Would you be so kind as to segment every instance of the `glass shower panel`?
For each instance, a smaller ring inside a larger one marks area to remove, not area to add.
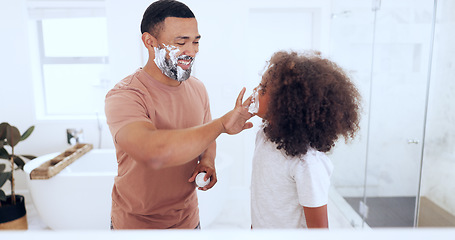
[[[455,44],[455,32],[452,30],[455,29],[455,1],[451,0],[439,0],[437,3],[436,20],[432,61],[431,76],[426,127],[424,154],[420,200],[420,209],[418,217],[418,227],[455,227],[455,176],[455,126],[455,108],[452,106],[455,101],[455,81],[452,80],[455,73]]]
[[[419,186],[424,130],[427,86],[430,55],[433,6],[433,1],[427,0],[382,0],[375,17],[375,33],[370,97],[369,127],[366,170],[365,199],[350,199],[350,201],[359,203],[360,208],[364,214],[366,224],[371,227],[413,227],[414,223]]]
[[[373,41],[374,15],[372,11],[372,4],[370,1],[358,0],[333,0],[332,4],[330,48],[330,57],[343,68],[348,71],[353,81],[358,87],[363,99],[362,105],[363,109],[360,125],[360,131],[354,141],[345,145],[343,138],[337,143],[330,156],[334,166],[334,171],[332,177],[332,187],[329,195],[330,199],[329,206],[340,210],[342,214],[350,225],[355,228],[359,228],[363,226],[362,218],[358,213],[359,202],[353,203],[356,199],[363,199],[366,161],[365,162],[368,136],[368,103],[370,90]]]

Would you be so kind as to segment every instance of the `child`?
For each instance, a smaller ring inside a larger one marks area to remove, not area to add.
[[[318,53],[312,52],[301,54],[294,52],[277,52],[271,58],[260,84],[255,90],[250,111],[263,119],[263,127],[257,134],[253,162],[251,194],[252,228],[328,228],[327,204],[330,181],[333,165],[325,153],[331,150],[340,135],[347,141],[353,138],[359,127],[359,107],[360,97],[359,92],[343,70],[334,63],[321,57]]]

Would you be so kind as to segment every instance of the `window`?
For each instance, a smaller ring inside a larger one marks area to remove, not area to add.
[[[36,63],[40,73],[36,79],[39,90],[36,97],[41,104],[37,104],[37,110],[43,118],[62,117],[87,116],[104,115],[104,97],[110,87],[107,75],[109,61],[106,20],[103,9],[96,7],[92,9],[88,6],[81,7],[61,6],[54,8],[47,6],[47,8],[29,8],[30,15],[33,19],[35,27],[32,41],[36,41],[38,57]]]

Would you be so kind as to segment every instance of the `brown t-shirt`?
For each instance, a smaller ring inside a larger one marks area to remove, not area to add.
[[[117,229],[157,229],[178,228],[193,229],[199,224],[199,214],[197,197],[195,189],[195,184],[188,181],[197,164],[198,158],[183,165],[159,170],[155,170],[143,163],[134,160],[116,144],[116,135],[121,128],[130,123],[140,121],[152,122],[159,129],[179,129],[192,127],[211,121],[211,116],[208,95],[202,82],[192,76],[177,87],[168,86],[154,79],[142,69],[138,69],[135,73],[127,77],[120,82],[106,95],[105,104],[105,111],[109,127],[114,140],[118,164],[118,174],[115,178],[112,194],[112,208],[111,215],[113,227]]]

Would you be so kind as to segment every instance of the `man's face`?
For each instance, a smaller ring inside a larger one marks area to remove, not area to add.
[[[169,17],[164,20],[163,28],[157,40],[159,44],[158,47],[154,47],[155,53],[154,61],[163,74],[170,78],[180,82],[186,80],[190,77],[192,65],[193,65],[195,56],[198,51],[200,35],[198,34],[197,22],[195,18],[181,18]]]

